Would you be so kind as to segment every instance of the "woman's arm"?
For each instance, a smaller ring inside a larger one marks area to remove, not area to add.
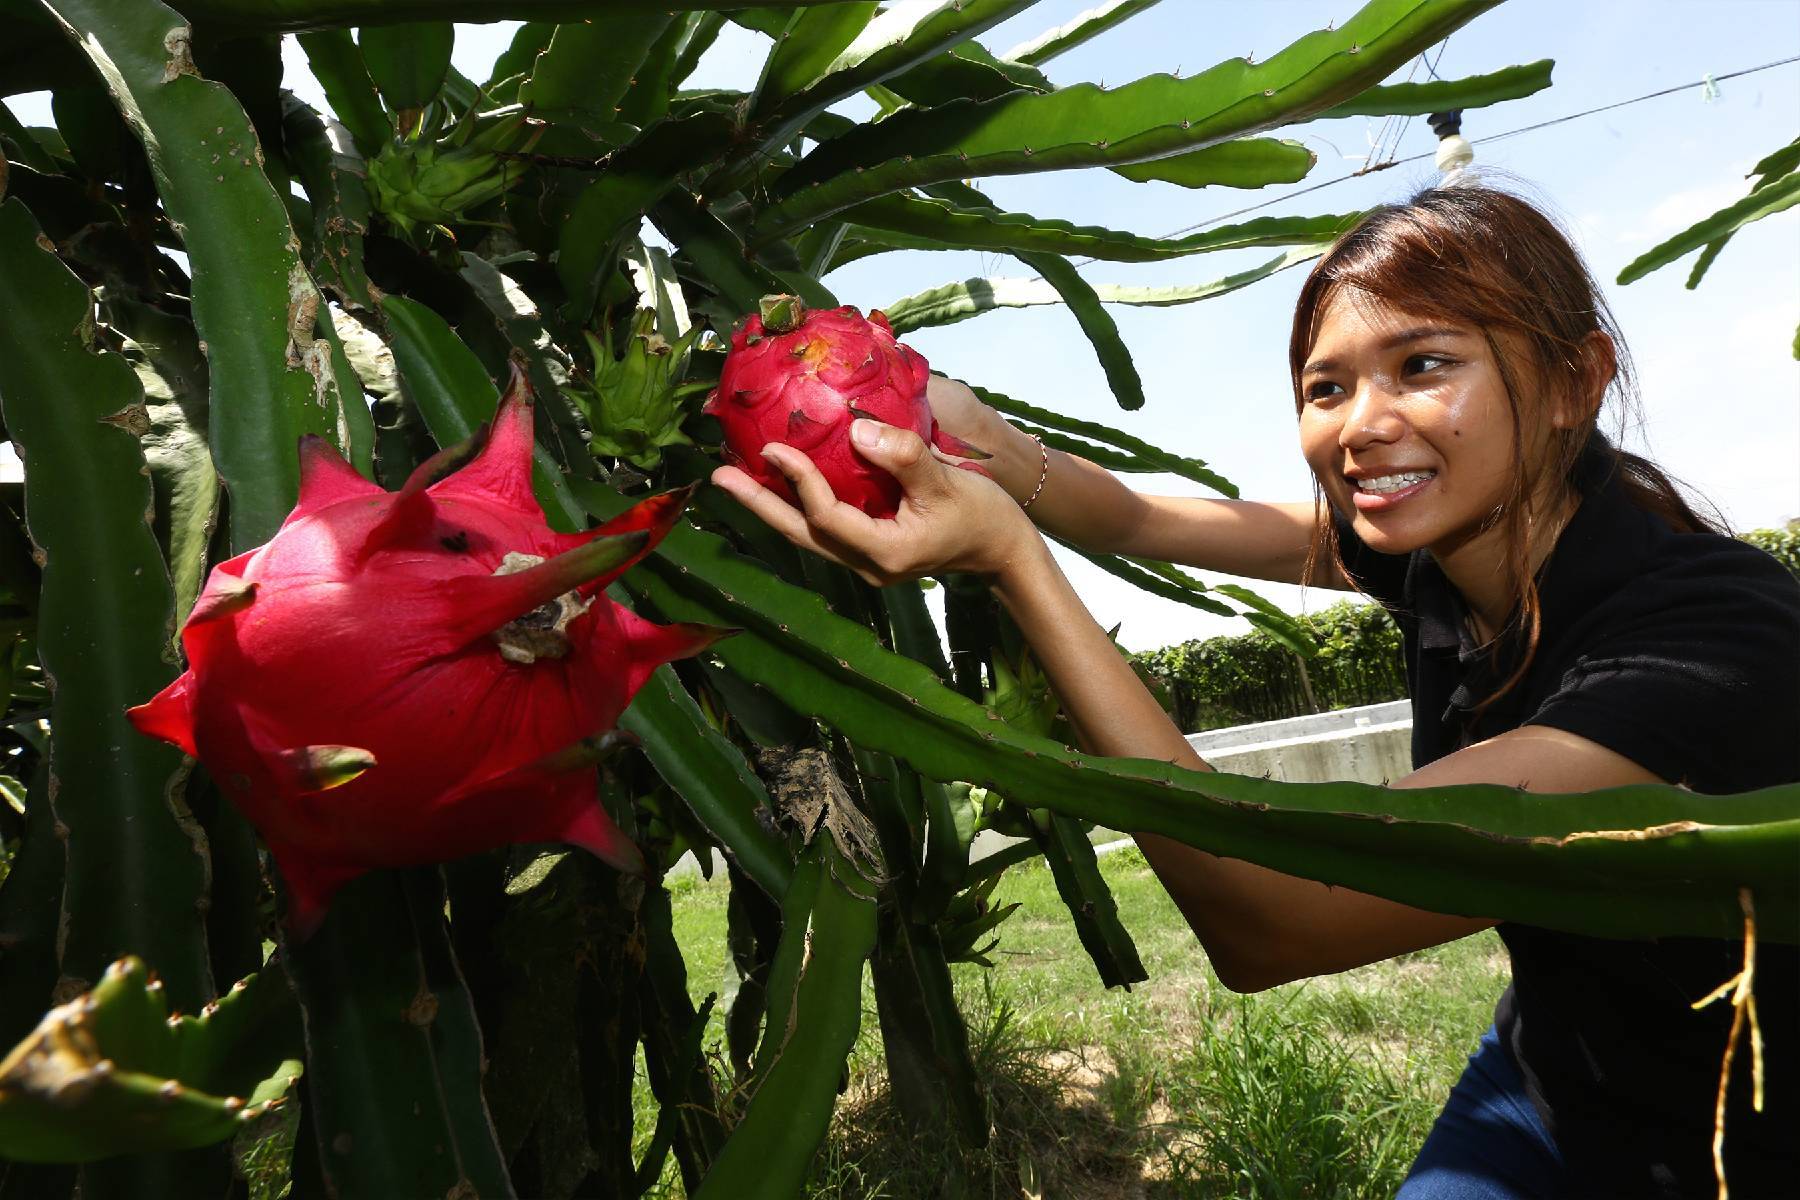
[[[1148,862],[1204,946],[1221,981],[1235,991],[1256,991],[1298,978],[1335,972],[1457,938],[1489,926],[1494,922],[1431,913],[1383,899],[1290,876],[1243,861],[1218,857],[1160,836],[1139,834],[1136,839]],[[994,591],[1021,628],[1088,751],[1106,756],[1157,759],[1200,770],[1211,770],[1142,685],[1046,552],[1037,560],[1023,559],[995,581]]]
[[[1300,584],[1315,526],[1312,503],[1269,503],[1144,495],[1126,486],[1107,470],[1076,455],[1044,449],[986,405],[964,384],[933,375],[927,391],[934,410],[944,429],[994,456],[983,464],[1011,497],[1022,504],[1036,492],[1028,513],[1042,530],[1086,550],[1163,560],[1240,576]],[[1316,564],[1314,586],[1348,591],[1348,582],[1328,558]]]
[[[938,463],[915,434],[858,421],[859,432],[880,434],[858,448],[869,460],[895,473],[906,493],[895,520],[878,521],[839,501],[804,454],[777,444],[763,454],[790,478],[803,507],[801,512],[733,468],[722,468],[713,478],[748,507],[796,543],[845,563],[872,583],[887,584],[945,568],[987,574],[1037,656],[1086,748],[1097,754],[1162,760],[1201,770],[1210,770],[1146,690],[1085,607],[1019,509],[987,481]],[[1222,981],[1237,991],[1258,990],[1297,978],[1335,972],[1466,935],[1493,924],[1491,920],[1438,914],[1199,851],[1165,838],[1143,834],[1138,840],[1154,870],[1204,945]],[[1537,791],[1574,792],[1657,780],[1641,767],[1585,739],[1553,729],[1524,728],[1456,753],[1400,781],[1400,788],[1496,781]]]
[[[1461,937],[1492,925],[1492,920],[1434,913],[1355,891],[1293,877],[1246,862],[1219,857],[1158,835],[1137,834],[1144,855],[1204,946],[1221,981],[1236,991],[1255,991],[1313,975],[1334,973]],[[1096,754],[1164,760],[1196,769],[1210,770],[1145,689],[1046,553],[1035,559],[1022,556],[995,581],[995,590],[1030,643],[1086,748]],[[1540,792],[1574,792],[1660,781],[1654,774],[1596,743],[1554,728],[1525,727],[1462,750],[1409,775],[1391,786],[1415,789],[1469,783],[1500,783]]]

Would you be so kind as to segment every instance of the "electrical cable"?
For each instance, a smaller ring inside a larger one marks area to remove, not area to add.
[[[1387,146],[1390,135],[1394,136],[1394,151],[1398,146],[1399,118],[1397,114],[1389,114],[1370,141],[1369,154],[1364,157],[1364,163],[1378,161],[1392,153],[1383,149]],[[1423,58],[1422,54],[1413,59],[1405,82],[1409,84],[1413,82]]]
[[[1303,187],[1259,203],[1225,213],[1162,235],[1162,240],[1178,237],[1336,184],[1393,167],[1432,158],[1436,149],[1418,155],[1372,163],[1347,174]],[[1691,83],[1665,88],[1628,99],[1599,106],[1470,141],[1475,146],[1496,142],[1570,121],[1702,86],[1707,81],[1699,80]],[[1758,66],[1709,77],[1716,83],[1800,62],[1800,54]],[[1086,265],[1098,260],[1088,258],[1075,265]]]
[[[1419,56],[1419,62],[1425,64],[1428,74],[1428,79],[1434,80],[1441,79],[1436,68],[1441,61],[1448,45],[1448,35],[1439,45],[1436,56],[1433,60],[1427,62],[1423,53]],[[1407,130],[1415,114],[1408,114],[1400,126],[1389,148],[1387,156],[1390,160],[1397,155]]]

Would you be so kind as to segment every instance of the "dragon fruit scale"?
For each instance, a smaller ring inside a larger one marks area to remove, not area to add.
[[[547,527],[531,489],[532,409],[522,375],[516,372],[484,445],[468,464],[436,480],[460,452],[446,451],[420,467],[397,494],[366,481],[322,438],[302,440],[300,500],[271,541],[215,567],[181,633],[189,668],[156,698],[128,712],[136,727],[197,757],[261,833],[287,885],[289,924],[302,936],[316,926],[336,889],[370,869],[429,864],[516,842],[562,841],[581,847],[625,871],[643,871],[642,855],[599,805],[594,762],[619,741],[613,727],[633,695],[658,664],[699,651],[725,631],[693,626],[651,624],[612,602],[602,589],[654,546],[678,519],[690,491],[657,495],[585,534],[558,534]]]
[[[859,456],[848,438],[851,421],[864,416],[910,430],[947,453],[974,459],[988,456],[938,429],[925,394],[929,371],[925,358],[896,339],[884,314],[873,310],[866,319],[854,306],[810,311],[794,296],[768,296],[734,335],[716,388],[703,411],[716,417],[723,426],[726,457],[763,485],[792,502],[795,498],[786,478],[759,453],[764,445],[782,442],[808,454],[841,500],[876,518],[894,517],[903,492],[897,479]]]

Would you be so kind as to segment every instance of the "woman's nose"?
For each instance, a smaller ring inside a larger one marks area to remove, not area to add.
[[[1369,446],[1397,441],[1404,433],[1404,425],[1393,403],[1393,397],[1377,383],[1365,381],[1360,384],[1343,410],[1343,420],[1338,439],[1342,448],[1354,451]]]

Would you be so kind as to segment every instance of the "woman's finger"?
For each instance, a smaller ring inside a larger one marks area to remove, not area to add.
[[[912,431],[866,418],[860,418],[852,422],[850,433],[855,449],[870,463],[888,471],[897,478],[909,500],[930,499],[946,490],[943,468],[926,442]]]
[[[855,507],[838,500],[830,484],[807,455],[790,447],[777,443],[762,448],[762,453],[766,460],[774,464],[793,485],[806,521],[813,531],[852,548],[870,547],[882,537],[878,523]]]
[[[822,547],[814,537],[805,515],[783,498],[759,483],[740,469],[732,466],[723,466],[716,469],[711,476],[712,482],[777,532],[804,548],[831,558],[838,557]]]

